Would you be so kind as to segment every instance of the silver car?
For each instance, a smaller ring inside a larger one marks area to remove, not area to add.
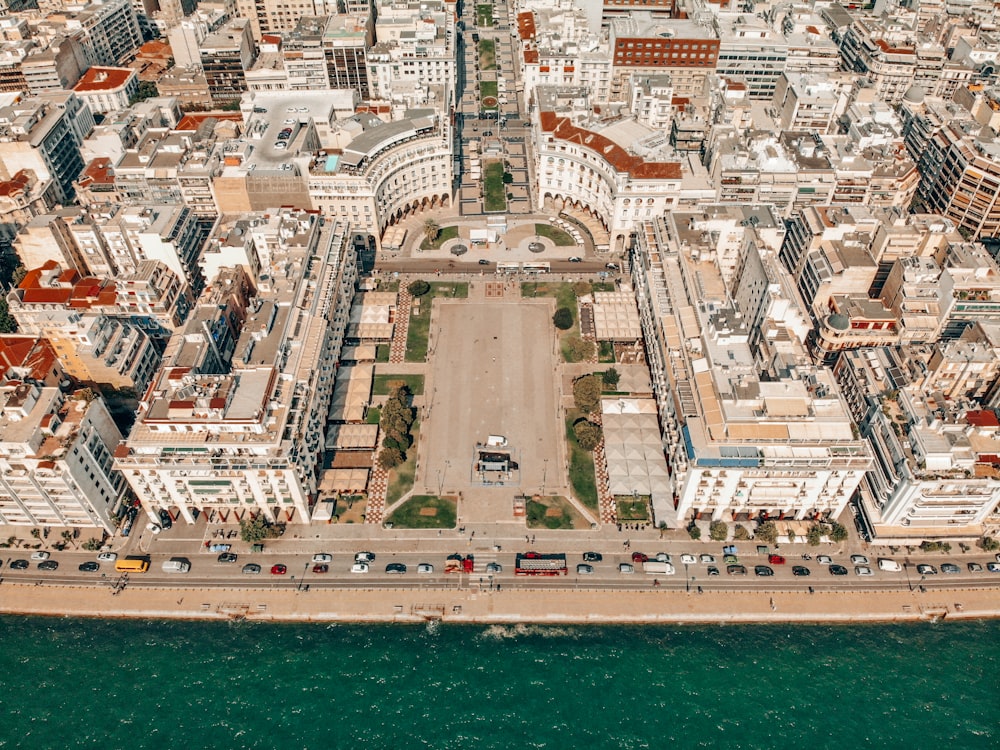
[[[585,563],[581,563],[576,566],[576,571],[577,575],[593,575],[594,571],[593,566]]]
[[[619,563],[619,573],[624,574],[633,574],[635,571],[634,565],[627,563]]]

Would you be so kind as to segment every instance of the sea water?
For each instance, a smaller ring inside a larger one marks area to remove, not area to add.
[[[0,748],[588,748],[998,748],[1000,739],[1000,622],[838,626],[764,626],[632,627],[305,625],[66,619],[4,617],[0,619]]]

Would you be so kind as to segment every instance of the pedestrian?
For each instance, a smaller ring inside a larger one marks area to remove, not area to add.
[[[654,579],[653,584],[654,587],[659,587],[660,585],[660,583],[658,579]]]

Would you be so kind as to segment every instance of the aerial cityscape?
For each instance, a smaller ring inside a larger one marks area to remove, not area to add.
[[[706,0],[326,0],[9,2],[0,11],[0,353],[0,613],[233,620],[502,623],[812,622],[973,619],[1000,617],[1000,5],[978,0],[879,0],[864,3]]]

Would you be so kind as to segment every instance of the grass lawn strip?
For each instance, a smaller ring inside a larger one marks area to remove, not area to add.
[[[484,209],[488,212],[495,212],[504,211],[507,207],[503,174],[504,170],[502,162],[496,161],[486,162],[484,169]]]
[[[533,529],[576,529],[589,528],[589,522],[564,498],[555,495],[530,499],[527,504],[527,527]]]
[[[410,433],[412,440],[412,444],[406,453],[407,457],[404,463],[391,470],[388,475],[386,498],[386,504],[391,505],[412,489],[414,481],[417,452],[417,442],[419,438],[419,420],[415,420],[411,428]]]
[[[424,375],[420,374],[377,374],[374,376],[373,389],[373,395],[380,396],[386,396],[391,392],[392,388],[401,383],[406,383],[412,395],[419,395],[423,394],[424,384]]]
[[[479,62],[480,70],[495,70],[497,67],[495,53],[495,41],[488,39],[484,39],[479,42]]]
[[[496,98],[498,95],[498,85],[496,81],[482,81],[480,85],[480,90],[481,98],[492,97]]]
[[[493,27],[493,4],[476,4],[476,25],[482,27]]]
[[[386,521],[392,524],[394,528],[423,529],[451,529],[456,526],[457,512],[457,500],[453,497],[441,497],[429,495],[414,495],[393,512]]]
[[[535,225],[535,234],[542,237],[545,237],[551,240],[558,246],[574,246],[576,243],[572,236],[564,231],[549,224],[544,224],[540,223]]]
[[[616,496],[617,515],[618,521],[646,521],[650,520],[649,511],[649,499],[647,496],[631,497]]]
[[[436,238],[432,241],[428,241],[426,235],[421,243],[420,248],[422,250],[440,249],[446,241],[458,238],[459,231],[457,226],[447,226],[440,229]]]
[[[572,410],[567,413],[565,425],[569,457],[569,478],[571,486],[577,499],[594,512],[598,512],[598,497],[593,457],[592,453],[582,449],[577,442],[573,428],[573,423],[583,415],[577,410]]]
[[[468,282],[430,282],[431,290],[425,295],[414,299],[415,304],[419,301],[418,312],[411,315],[408,328],[405,361],[410,362],[422,362],[426,360],[427,354],[432,301],[435,297],[450,298],[468,298]]]

